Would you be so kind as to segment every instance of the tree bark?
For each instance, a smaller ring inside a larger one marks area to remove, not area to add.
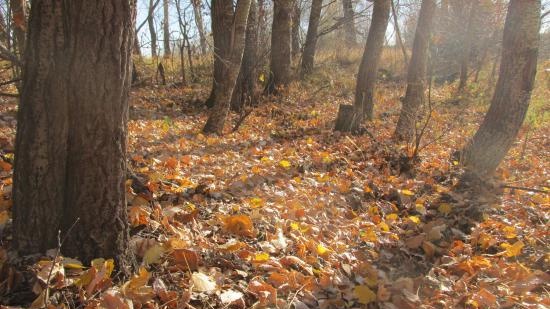
[[[164,54],[163,54],[165,58],[169,58],[171,56],[170,35],[169,13],[169,1],[167,0],[163,0],[163,38]]]
[[[128,226],[125,194],[126,168],[126,148],[128,105],[131,71],[131,52],[134,34],[134,1],[84,0],[61,1],[57,0],[33,0],[29,23],[28,49],[25,56],[21,102],[19,107],[14,177],[13,237],[15,250],[21,255],[41,253],[58,245],[58,231],[66,238],[61,249],[64,255],[78,258],[85,263],[96,257],[115,258],[119,268],[126,269],[128,255]]]
[[[413,46],[412,54],[408,70],[407,83],[407,88],[400,115],[394,135],[397,140],[410,140],[414,135],[417,118],[417,112],[423,103],[426,80],[427,63],[432,26],[436,7],[436,0],[423,0],[420,11]]]
[[[27,15],[26,0],[10,0],[10,7],[12,16],[13,24],[13,30],[17,48],[20,56],[24,55],[25,47],[26,43],[27,19]]]
[[[154,0],[150,0],[149,3],[149,13],[147,19],[150,34],[151,46],[151,55],[153,58],[157,57],[157,36],[154,21],[154,11],[155,7],[154,4]]]
[[[468,173],[480,176],[491,176],[510,149],[523,122],[528,108],[536,74],[538,53],[541,5],[541,0],[511,0],[509,6],[505,24],[502,49],[500,70],[496,88],[490,107],[483,121],[475,135],[463,150],[463,163]]]
[[[292,21],[292,57],[293,59],[297,57],[299,55],[300,51],[300,29],[301,9],[298,0],[293,0]]]
[[[394,0],[391,0],[391,6],[393,18],[393,21],[396,34],[397,41],[400,46],[403,56],[405,67],[408,67],[408,56],[406,48],[402,38],[401,32],[399,26],[399,22],[395,5]]]
[[[345,41],[348,46],[355,46],[357,43],[356,39],[355,16],[352,0],[342,0],[344,19],[344,33]]]
[[[313,0],[312,2],[309,20],[308,31],[306,37],[306,41],[304,47],[304,51],[302,57],[301,74],[301,78],[303,78],[312,72],[314,65],[314,61],[318,36],[318,29],[321,15],[323,0]]]
[[[290,83],[291,75],[291,17],[293,0],[274,0],[274,12],[272,28],[271,41],[270,74],[265,91],[266,94],[274,94],[279,87],[288,85]]]
[[[374,5],[372,19],[362,60],[359,69],[357,80],[354,106],[359,122],[366,116],[369,120],[373,120],[374,98],[374,94],[377,77],[379,62],[383,47],[389,16],[391,5],[391,0],[375,0]]]
[[[216,101],[217,87],[225,78],[223,74],[223,63],[222,59],[226,59],[226,54],[230,48],[231,38],[231,27],[233,23],[233,16],[234,14],[232,1],[213,1],[211,7],[212,12],[211,13],[212,19],[211,23],[212,27],[212,32],[214,44],[214,63],[212,87],[209,97],[205,103],[208,108],[214,107]]]
[[[256,97],[256,83],[258,67],[257,63],[258,53],[258,8],[256,0],[252,0],[250,6],[249,14],[247,24],[245,44],[244,52],[241,67],[231,101],[231,108],[236,111],[241,111],[245,104],[254,104]]]
[[[141,49],[138,37],[138,32],[136,31],[134,31],[134,39],[133,50],[133,54],[140,57],[142,56],[141,51]]]
[[[251,0],[238,0],[234,16],[234,20],[230,28],[232,29],[229,35],[230,42],[229,47],[223,57],[221,70],[224,80],[220,82],[216,88],[216,92],[215,96],[216,100],[215,104],[211,111],[207,121],[203,129],[203,133],[213,133],[222,135],[226,117],[229,111],[232,94],[234,89],[241,65],[244,49],[248,15],[250,10]],[[224,0],[213,0],[212,6],[219,1],[229,2]]]
[[[201,10],[202,5],[201,0],[192,0],[193,10],[194,11],[195,23],[199,34],[201,54],[204,55],[206,54],[207,50],[206,36],[203,23],[202,12],[202,8]]]
[[[464,43],[464,47],[462,52],[461,63],[460,76],[458,90],[461,91],[464,89],[467,83],[468,75],[468,68],[470,59],[470,55],[472,52],[472,42],[474,33],[474,26],[479,0],[470,0],[470,9],[467,29],[466,29],[463,41]]]

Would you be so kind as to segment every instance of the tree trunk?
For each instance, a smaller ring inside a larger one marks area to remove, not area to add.
[[[151,47],[151,55],[153,58],[157,57],[157,36],[154,21],[154,0],[150,0],[149,3],[149,13],[147,19],[149,29],[150,33]]]
[[[461,62],[460,77],[458,91],[462,91],[465,87],[467,83],[468,75],[468,68],[470,59],[470,55],[472,51],[472,42],[474,33],[474,26],[476,14],[478,7],[479,0],[470,0],[470,6],[471,4],[469,15],[468,25],[463,39],[464,45],[462,52]]]
[[[401,49],[403,54],[403,58],[405,66],[405,68],[408,67],[408,56],[406,48],[404,43],[402,39],[401,30],[400,32],[399,24],[396,7],[395,8],[394,0],[391,0],[391,10],[392,8],[393,21],[396,34],[397,41]]]
[[[200,44],[201,54],[205,56],[207,48],[206,37],[203,22],[202,14],[202,10],[201,9],[202,5],[201,0],[193,0],[192,2],[195,20],[195,23],[199,34]]]
[[[436,0],[423,0],[420,11],[413,46],[412,54],[408,70],[407,83],[407,88],[400,115],[394,135],[394,137],[400,140],[410,140],[414,135],[417,118],[417,112],[423,103],[426,79],[427,63],[431,33],[434,15],[436,8]]]
[[[293,0],[292,21],[292,57],[293,59],[297,57],[299,55],[300,51],[300,28],[301,10],[298,0]]]
[[[17,48],[20,56],[24,55],[25,48],[27,21],[27,15],[26,0],[10,0],[10,7],[12,16],[13,24],[13,30]]]
[[[256,84],[258,65],[257,67],[258,49],[258,8],[256,0],[252,0],[251,2],[247,25],[245,47],[241,67],[231,101],[231,108],[236,111],[241,111],[245,104],[253,104],[256,99]]]
[[[375,86],[377,79],[378,68],[380,56],[382,52],[389,16],[391,5],[391,0],[375,0],[374,5],[371,25],[369,31],[363,57],[359,69],[357,80],[354,106],[359,122],[366,116],[369,120],[373,119],[374,96]]]
[[[170,34],[169,13],[169,1],[167,0],[163,0],[163,35],[164,57],[168,59],[171,55],[170,40]]]
[[[215,96],[216,100],[215,104],[211,111],[207,121],[203,129],[203,133],[214,133],[221,135],[223,131],[225,120],[229,111],[232,94],[234,89],[241,65],[244,49],[247,24],[251,0],[238,0],[234,16],[234,20],[230,28],[231,30],[229,35],[230,41],[229,47],[226,52],[222,61],[222,65],[221,70],[225,80],[220,82],[216,88],[216,92]],[[224,0],[213,0],[213,7],[217,1],[221,1],[228,2]]]
[[[323,0],[313,0],[312,2],[309,20],[308,30],[305,43],[304,50],[302,57],[301,76],[303,78],[312,72],[314,65],[314,61],[318,36],[318,28],[320,20],[322,8]]]
[[[233,22],[233,16],[234,14],[232,1],[213,1],[211,7],[212,12],[211,13],[212,19],[211,23],[212,27],[212,32],[214,44],[214,60],[213,79],[211,91],[209,97],[205,103],[208,108],[214,107],[216,101],[217,87],[226,78],[223,74],[223,64],[222,59],[225,59],[231,43],[231,29]]]
[[[15,250],[21,255],[41,253],[58,245],[58,229],[65,238],[62,249],[64,255],[78,258],[85,263],[96,257],[115,258],[119,268],[125,270],[127,265],[129,232],[125,197],[128,102],[131,72],[131,52],[134,34],[134,1],[84,0],[61,1],[47,0],[33,0],[29,24],[28,49],[25,55],[23,86],[18,114],[14,179],[13,237]]]
[[[482,123],[473,138],[466,146],[463,152],[463,163],[469,173],[480,176],[491,176],[510,149],[523,122],[528,108],[536,73],[539,39],[541,4],[541,0],[511,0],[509,6],[505,24],[499,77],[493,98],[489,109]]]
[[[356,38],[355,19],[355,15],[352,0],[342,0],[343,10],[344,27],[344,31],[345,43],[349,46],[355,46],[357,43]]]
[[[138,37],[138,32],[136,31],[134,31],[134,39],[133,50],[133,54],[139,57],[141,57],[142,56],[141,51],[140,45]]]
[[[270,75],[265,91],[266,94],[272,94],[276,92],[277,88],[288,85],[291,77],[291,17],[293,0],[274,0],[274,12],[272,28],[271,41]]]

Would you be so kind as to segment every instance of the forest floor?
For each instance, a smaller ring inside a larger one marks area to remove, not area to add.
[[[457,101],[453,85],[435,86],[431,92],[433,111],[422,144],[419,161],[409,162],[404,158],[413,151],[413,145],[396,145],[391,139],[404,89],[403,82],[383,81],[376,95],[376,120],[367,125],[362,135],[336,134],[332,129],[339,104],[350,103],[354,87],[350,72],[357,66],[335,62],[323,66],[308,82],[292,84],[280,97],[268,98],[247,117],[236,132],[229,133],[240,116],[232,114],[225,136],[206,136],[200,133],[208,114],[201,103],[208,94],[207,82],[185,87],[158,86],[148,83],[132,90],[130,114],[128,159],[136,178],[128,181],[128,212],[132,230],[131,245],[140,266],[134,277],[121,280],[113,272],[113,261],[99,258],[89,266],[67,257],[45,257],[32,268],[36,278],[34,308],[64,303],[64,307],[145,308],[261,308],[547,308],[550,304],[550,234],[550,127],[547,123],[550,75],[541,69],[533,99],[535,112],[497,173],[501,182],[466,191],[456,187],[461,173],[455,153],[475,131],[491,99],[484,83],[474,84]],[[0,250],[0,263],[5,264],[9,245],[11,170],[15,124],[15,102],[7,99],[0,107],[1,180],[4,197],[0,204],[3,246]],[[4,300],[16,301],[16,286],[21,276],[4,268],[1,289]],[[501,184],[538,190],[502,188]],[[483,208],[483,216],[473,215]]]

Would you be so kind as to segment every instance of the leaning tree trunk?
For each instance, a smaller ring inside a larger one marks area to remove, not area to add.
[[[247,24],[251,0],[238,0],[234,16],[234,20],[230,29],[232,29],[230,36],[231,40],[230,47],[227,51],[223,59],[222,72],[225,79],[216,86],[216,101],[214,106],[211,111],[207,121],[203,129],[203,133],[214,133],[221,135],[223,131],[225,120],[229,111],[232,94],[234,89],[241,65],[244,49]],[[228,1],[224,0],[213,0],[213,6],[218,1]]]
[[[13,236],[15,249],[21,255],[41,253],[58,246],[58,229],[65,240],[61,249],[64,255],[78,258],[85,263],[96,257],[114,258],[123,271],[127,264],[129,231],[125,196],[128,105],[131,71],[131,54],[134,32],[134,1],[94,0],[73,0],[69,2],[54,0],[33,0],[31,10],[23,79],[23,86],[18,116],[14,178]]]
[[[375,85],[377,80],[378,66],[383,47],[389,16],[391,5],[391,0],[375,0],[374,5],[371,25],[369,31],[363,57],[359,69],[357,80],[354,106],[358,124],[359,124],[365,115],[370,120],[373,120],[374,98]]]
[[[231,108],[236,111],[241,111],[246,104],[254,104],[256,99],[256,84],[258,65],[257,67],[258,49],[258,8],[256,0],[252,0],[251,3],[247,24],[245,45],[243,57],[239,75],[237,79],[236,85],[232,95],[231,104]]]
[[[356,38],[355,19],[355,15],[353,7],[353,3],[352,0],[342,0],[343,9],[344,29],[344,35],[345,43],[349,46],[355,46],[357,43]]]
[[[170,35],[169,14],[169,1],[167,0],[163,0],[163,40],[164,54],[163,54],[165,58],[169,58],[171,56],[170,39]]]
[[[151,46],[151,55],[153,58],[157,57],[157,35],[154,22],[154,11],[155,7],[154,4],[154,0],[150,0],[149,3],[149,13],[147,17],[147,20],[150,34]]]
[[[223,74],[223,63],[222,59],[225,59],[231,43],[231,26],[232,28],[234,14],[232,1],[213,1],[211,7],[211,12],[212,20],[211,24],[214,44],[214,62],[212,87],[209,97],[205,103],[208,108],[214,107],[216,100],[217,91],[216,90],[217,86],[224,81],[225,77]]]
[[[475,175],[484,176],[492,175],[511,147],[524,120],[528,107],[536,73],[539,40],[541,0],[511,0],[505,24],[499,77],[493,98],[489,109],[480,127],[472,139],[466,146],[463,152],[463,163],[467,171]]]
[[[407,81],[407,88],[400,115],[394,135],[394,137],[400,140],[410,140],[414,135],[417,118],[417,112],[424,100],[424,95],[426,80],[427,63],[432,26],[436,8],[436,0],[423,0],[420,11],[414,40],[412,54],[408,70]]]
[[[300,51],[300,29],[301,9],[298,0],[293,0],[293,6],[291,20],[292,18],[292,57],[293,59],[297,57],[299,55]]]
[[[474,34],[474,25],[478,8],[478,0],[470,0],[470,10],[468,19],[468,23],[463,40],[464,44],[461,57],[460,72],[460,76],[458,90],[461,91],[466,87],[468,76],[468,68],[470,59],[470,55],[472,51],[472,42]]]
[[[22,56],[24,55],[25,48],[27,21],[27,17],[26,0],[10,0],[10,7],[12,16],[13,24],[13,31],[16,43],[17,43],[18,54]]]
[[[393,18],[393,23],[396,35],[396,38],[399,45],[401,49],[403,56],[403,60],[406,68],[407,66],[408,68],[408,56],[406,48],[402,38],[401,32],[399,26],[399,22],[397,12],[394,1],[392,0],[391,1],[391,6]]]
[[[201,1],[202,0],[192,0],[193,10],[194,11],[195,23],[199,34],[199,38],[201,54],[204,55],[206,54],[207,45],[205,32],[203,22],[201,6],[202,6]]]
[[[288,85],[291,77],[291,17],[293,0],[274,0],[274,11],[272,28],[271,41],[270,75],[265,91],[266,94],[271,94],[275,93],[277,88]]]
[[[321,15],[323,0],[313,0],[312,2],[309,20],[308,31],[307,30],[306,41],[304,47],[304,51],[302,56],[301,73],[301,77],[304,78],[312,72],[314,65],[314,61],[318,36],[318,29]]]

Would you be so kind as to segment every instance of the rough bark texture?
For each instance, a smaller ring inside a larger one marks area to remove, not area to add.
[[[138,32],[136,31],[134,31],[134,37],[133,50],[133,54],[137,56],[141,57],[141,49],[138,37]]]
[[[356,38],[355,19],[355,15],[352,0],[342,0],[343,10],[344,27],[344,31],[345,41],[348,46],[355,46],[357,43]]]
[[[211,111],[207,121],[203,129],[203,133],[215,133],[220,135],[223,133],[224,123],[230,108],[230,103],[241,65],[244,49],[247,24],[251,0],[238,0],[234,16],[234,20],[230,28],[231,30],[229,36],[230,39],[229,46],[222,60],[222,65],[221,70],[224,80],[217,85],[215,97],[216,99],[215,104]],[[213,0],[213,5],[217,2],[226,0]],[[231,7],[231,12],[234,10]]]
[[[363,56],[359,69],[357,80],[354,106],[359,123],[365,115],[371,121],[373,117],[374,99],[375,84],[377,79],[378,66],[383,47],[389,16],[391,5],[391,0],[375,0],[374,5],[371,25],[369,31]]]
[[[225,78],[223,74],[223,64],[222,59],[225,59],[227,53],[230,47],[231,35],[231,30],[234,14],[232,1],[228,1],[212,0],[211,9],[212,22],[211,22],[214,45],[214,64],[212,88],[209,97],[206,102],[206,104],[210,109],[215,105],[216,99],[216,88]]]
[[[313,0],[312,2],[309,20],[308,30],[304,47],[304,51],[302,57],[301,73],[301,77],[303,78],[312,72],[314,65],[314,61],[318,36],[318,29],[321,15],[323,0]]]
[[[423,0],[420,11],[414,40],[412,54],[408,70],[407,81],[407,88],[405,97],[396,129],[394,135],[397,139],[406,140],[410,140],[414,135],[417,117],[417,112],[424,100],[424,95],[426,80],[427,63],[432,26],[436,7],[436,0]]]
[[[12,16],[13,24],[13,30],[16,43],[19,55],[23,55],[25,50],[26,39],[27,17],[26,0],[10,0],[10,7]]]
[[[18,114],[14,179],[13,237],[15,250],[21,255],[40,253],[57,246],[57,234],[60,229],[62,237],[67,236],[62,248],[63,255],[80,258],[85,263],[96,257],[115,258],[118,267],[125,268],[127,260],[128,229],[125,192],[126,168],[126,145],[128,110],[128,97],[131,73],[131,50],[134,33],[134,5],[127,1],[101,0],[74,0],[70,1],[50,0],[34,0],[32,4],[23,78],[23,89]],[[78,220],[73,229],[66,232]]]
[[[496,169],[512,145],[526,115],[535,78],[537,64],[539,40],[541,0],[511,0],[505,24],[499,77],[493,98],[489,109],[479,129],[463,151],[463,162],[468,172],[482,176],[490,176]]]
[[[460,91],[464,89],[466,85],[468,77],[468,68],[470,59],[470,55],[472,51],[472,43],[475,18],[478,7],[479,0],[470,0],[470,9],[468,21],[468,25],[464,34],[463,43],[464,41],[464,47],[462,52],[460,73],[460,77],[458,89]]]
[[[163,40],[164,54],[163,54],[165,58],[169,58],[171,56],[170,37],[170,33],[169,12],[169,1],[167,0],[163,0]]]
[[[296,58],[299,55],[300,51],[300,29],[301,9],[298,0],[293,0],[292,21],[292,58]]]
[[[206,54],[207,47],[205,30],[204,29],[202,14],[202,5],[201,0],[192,0],[194,14],[196,27],[197,27],[199,35],[200,43],[201,54]]]
[[[276,89],[282,86],[286,86],[290,82],[291,74],[291,17],[293,0],[274,0],[274,12],[271,39],[270,75],[265,91],[268,94],[275,93]]]
[[[249,104],[254,104],[256,99],[256,83],[258,67],[257,65],[258,51],[258,8],[256,0],[252,0],[251,2],[247,25],[245,47],[241,67],[231,101],[231,108],[236,111],[241,111],[244,105]]]
[[[150,0],[149,3],[149,13],[147,19],[150,34],[151,46],[151,56],[153,57],[157,57],[157,36],[154,21],[154,11],[155,7],[154,4],[154,0]]]

